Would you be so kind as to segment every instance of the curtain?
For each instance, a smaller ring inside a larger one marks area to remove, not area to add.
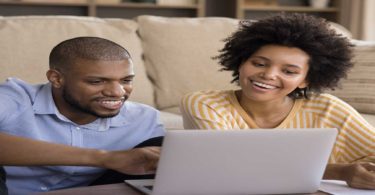
[[[350,30],[353,36],[353,38],[362,40],[375,41],[375,0],[341,0],[341,16],[340,18],[341,24]]]

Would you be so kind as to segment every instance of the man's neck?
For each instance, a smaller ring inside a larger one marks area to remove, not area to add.
[[[71,121],[79,125],[84,125],[92,122],[96,120],[98,117],[91,114],[85,113],[84,113],[80,110],[73,107],[67,103],[61,98],[62,96],[58,92],[54,91],[52,91],[52,96],[55,104],[59,112],[65,117]]]

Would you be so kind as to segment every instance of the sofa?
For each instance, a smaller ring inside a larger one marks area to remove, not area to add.
[[[238,87],[231,83],[231,73],[219,71],[220,67],[212,57],[217,55],[219,49],[223,47],[223,39],[230,35],[238,26],[238,20],[227,18],[170,18],[154,16],[142,16],[132,19],[103,19],[91,17],[67,16],[12,16],[8,17],[0,17],[0,82],[5,81],[9,77],[17,77],[32,83],[40,83],[47,82],[45,74],[48,68],[48,55],[53,46],[64,40],[78,36],[97,36],[109,39],[118,43],[128,49],[133,59],[135,66],[134,90],[130,100],[150,105],[161,111],[161,119],[167,130],[174,129],[183,129],[183,122],[179,109],[180,100],[183,95],[193,91],[209,89],[232,89]],[[352,40],[355,45],[355,66],[347,78],[341,82],[341,89],[330,92],[345,100],[360,112],[371,124],[375,125],[375,55],[375,43],[363,41]],[[350,38],[350,33],[340,25],[332,23],[332,28]]]

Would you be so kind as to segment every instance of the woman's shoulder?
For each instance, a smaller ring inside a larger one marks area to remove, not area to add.
[[[309,97],[309,98],[304,100],[304,105],[305,107],[320,108],[328,108],[326,107],[337,108],[347,110],[351,110],[353,109],[349,104],[337,97],[333,95],[326,93],[323,93],[319,94],[314,94]]]
[[[229,97],[233,94],[233,91],[231,90],[203,90],[201,91],[197,91],[190,93],[186,94],[183,99],[220,99],[225,99]]]
[[[337,97],[331,94],[327,93],[322,93],[318,94],[313,94],[307,99],[306,100],[307,102],[316,101],[321,101],[329,103],[336,102],[344,102],[344,101]]]

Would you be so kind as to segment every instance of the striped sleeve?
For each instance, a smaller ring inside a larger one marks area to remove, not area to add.
[[[319,120],[316,120],[317,126],[333,128],[337,128],[339,132],[331,157],[330,161],[338,163],[340,162],[347,163],[358,161],[366,161],[375,162],[375,128],[371,125],[352,107],[343,101],[333,96],[327,94],[323,94],[318,98],[312,99],[309,104],[310,105],[304,108],[313,112]]]
[[[187,95],[182,99],[180,107],[183,115],[184,121],[184,127],[192,128],[197,129],[229,129],[231,128],[227,125],[228,123],[223,116],[224,116],[226,111],[225,109],[225,105],[227,101],[222,93],[213,91],[211,92],[198,92],[192,93]]]

